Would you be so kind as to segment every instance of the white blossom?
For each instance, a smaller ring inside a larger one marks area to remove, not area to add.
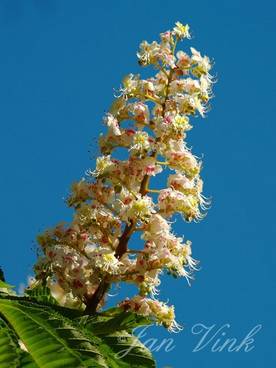
[[[139,294],[118,304],[123,308],[151,318],[155,322],[173,331],[181,329],[175,320],[174,307],[158,300],[162,271],[177,277],[185,277],[189,283],[198,264],[192,257],[191,242],[173,233],[174,215],[178,213],[187,221],[196,221],[203,217],[201,210],[207,208],[208,202],[202,194],[203,182],[200,177],[201,163],[188,147],[186,137],[191,128],[192,117],[204,116],[208,110],[208,102],[212,95],[211,61],[193,47],[190,53],[175,49],[179,41],[191,39],[189,26],[177,22],[172,30],[160,34],[161,43],[143,41],[137,54],[140,65],[154,67],[154,74],[144,80],[140,75],[129,74],[125,77],[110,109],[103,119],[107,129],[99,138],[100,155],[96,160],[95,170],[88,171],[88,176],[73,184],[67,203],[74,211],[72,222],[66,224],[62,223],[38,236],[38,242],[43,253],[35,265],[36,281],[45,280],[53,295],[61,305],[83,309],[93,299],[104,283],[132,283],[138,290]],[[143,244],[136,247],[130,240],[134,234],[139,234]],[[104,306],[106,296],[102,294],[97,309]],[[167,176],[167,182],[158,179],[158,174],[162,172]]]

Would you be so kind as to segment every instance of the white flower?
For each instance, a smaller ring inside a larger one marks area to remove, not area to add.
[[[96,169],[91,173],[95,176],[98,176],[103,175],[109,171],[114,165],[112,161],[111,160],[110,155],[106,155],[108,156],[102,156],[97,158],[96,163]]]
[[[158,238],[159,235],[163,235],[169,232],[170,230],[170,225],[164,217],[159,214],[156,213],[151,216],[145,228],[145,232],[143,235],[143,239],[148,240],[153,240],[154,242],[154,239]]]
[[[203,118],[206,112],[206,106],[203,104],[201,99],[196,96],[194,96],[194,105],[196,110],[198,110],[198,111]]]
[[[154,176],[159,173],[162,172],[162,167],[156,163],[156,160],[152,157],[146,157],[142,159],[140,159],[137,163],[137,169],[142,171],[144,175],[153,176]]]
[[[138,295],[131,299],[127,299],[119,304],[120,307],[126,310],[131,310],[137,313],[142,315],[151,317],[155,320],[157,324],[163,325],[171,331],[173,332],[177,332],[183,328],[176,323],[175,319],[174,306],[168,306],[164,303],[155,299],[151,299]]]
[[[193,189],[195,185],[195,181],[192,179],[188,179],[186,176],[179,173],[171,175],[168,178],[168,186],[174,188],[175,190],[182,191],[188,190],[188,191]]]
[[[113,274],[117,272],[120,265],[120,261],[115,256],[115,252],[109,248],[106,248],[102,247],[101,248],[97,248],[93,249],[92,247],[89,251],[86,250],[88,256],[91,260],[94,266],[102,271]]]
[[[187,241],[185,245],[183,247],[183,256],[185,259],[185,261],[190,268],[190,269],[195,270],[197,270],[196,265],[197,267],[198,261],[194,260],[191,256],[192,253],[191,248],[191,242],[189,241]]]
[[[212,94],[211,87],[212,82],[209,77],[205,75],[201,75],[200,80],[200,89],[202,94],[207,96],[209,99],[209,95],[211,95]]]
[[[167,152],[168,162],[169,167],[178,171],[183,172],[185,173],[187,177],[192,178],[196,176],[199,173],[200,169],[200,164],[192,154],[189,150],[185,149],[182,151],[171,151]]]
[[[197,93],[201,91],[201,87],[199,81],[197,79],[187,78],[184,81],[184,91],[190,94],[192,94]]]
[[[160,45],[156,42],[155,41],[150,44],[147,41],[143,41],[140,45],[140,50],[137,54],[138,59],[140,64],[145,66],[146,65],[152,64],[156,63],[158,58],[160,54]]]
[[[190,39],[191,37],[190,33],[189,32],[189,25],[184,25],[181,23],[176,21],[175,26],[173,29],[174,34],[178,36],[181,39],[185,38]]]
[[[118,122],[118,121],[111,113],[107,113],[103,120],[104,120],[104,122],[109,128],[112,134],[116,136],[120,136],[121,134],[120,128]]]
[[[130,149],[130,150],[138,153],[142,153],[149,150],[151,147],[150,139],[149,134],[143,131],[137,131],[133,136],[133,144]]]
[[[121,215],[126,221],[133,220],[140,220],[144,222],[148,220],[153,212],[154,212],[154,205],[151,197],[147,196],[141,196],[141,194],[138,194],[136,199],[133,200],[128,204],[123,207]]]
[[[177,114],[173,119],[172,126],[173,127],[175,131],[181,131],[179,132],[185,131],[190,129],[191,127],[189,124],[189,120],[187,116],[183,115],[181,115]]]
[[[173,215],[174,213],[178,212],[182,214],[184,218],[188,221],[192,221],[194,219],[200,219],[202,216],[199,210],[199,200],[197,196],[191,195],[186,195],[178,191],[171,188],[166,188],[168,189],[161,190],[158,199],[159,207],[161,212],[164,216],[169,217]]]
[[[190,67],[190,64],[191,60],[189,56],[189,55],[182,51],[178,51],[176,55],[177,57],[177,62],[176,64],[180,69],[185,70]]]
[[[192,53],[192,57],[191,58],[193,62],[197,64],[199,73],[202,74],[208,74],[209,70],[210,72],[211,66],[210,59],[206,56],[201,56],[200,52],[195,49],[196,48],[191,47],[190,49]]]
[[[123,95],[125,95],[132,94],[136,92],[140,81],[140,76],[138,75],[130,74],[126,76],[123,81],[123,88],[121,88],[121,91]]]
[[[145,103],[141,102],[135,102],[129,106],[129,110],[134,116],[134,117],[138,124],[139,123],[147,124],[149,120],[149,109],[147,105]]]

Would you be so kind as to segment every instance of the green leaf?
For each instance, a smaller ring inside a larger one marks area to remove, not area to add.
[[[57,368],[61,367],[74,368],[94,367],[109,368],[155,368],[155,363],[149,350],[133,335],[122,329],[125,328],[131,329],[139,325],[144,325],[147,320],[139,320],[140,316],[124,312],[117,308],[108,310],[95,318],[99,318],[98,325],[94,317],[86,316],[79,318],[73,312],[71,320],[64,315],[71,317],[72,310],[54,305],[50,306],[24,297],[7,296],[0,296],[0,312],[13,328],[28,350],[29,354],[21,351],[19,368]],[[98,336],[94,334],[93,327],[97,326]],[[100,326],[105,329],[105,333],[99,333]],[[111,328],[107,328],[109,320]]]
[[[106,356],[110,368],[123,368],[127,367],[138,368],[152,368],[157,367],[150,351],[141,343],[137,337],[130,333],[135,327],[152,324],[151,320],[135,313],[122,311],[120,308],[113,308],[111,309],[93,316],[84,316],[78,319],[83,327],[94,335],[99,336],[102,342],[99,348],[105,357]]]
[[[57,304],[48,303],[47,301],[43,302],[39,301],[36,299],[32,297],[26,296],[21,296],[2,294],[0,292],[0,298],[22,302],[26,301],[27,302],[31,302],[43,308],[46,307],[50,307],[52,310],[57,312],[61,314],[65,317],[71,319],[77,319],[77,318],[82,316],[83,312],[82,311],[78,309],[74,309],[66,307],[61,306]]]
[[[8,325],[4,320],[0,318],[0,367],[3,368],[14,368],[19,367],[19,348],[17,344],[16,339],[14,332],[10,329]]]
[[[94,334],[99,336],[104,335],[123,330],[130,332],[135,328],[139,326],[148,325],[152,324],[152,321],[148,318],[142,316],[132,312],[126,312],[119,308],[113,308],[104,312],[96,314],[95,316],[85,316],[80,319],[90,331],[91,330]]]
[[[38,300],[36,301],[44,302],[52,304],[58,304],[56,300],[51,294],[50,289],[46,286],[41,285],[43,284],[37,284],[33,287],[32,287],[25,289],[25,294],[33,299]]]
[[[104,360],[97,347],[68,319],[62,316],[47,306],[43,307],[41,305],[24,300],[15,300],[7,298],[0,298],[0,312],[11,325],[24,344],[34,360],[40,368],[54,368],[65,367],[70,368],[101,367],[108,368]]]
[[[131,334],[126,331],[121,331],[105,336],[101,336],[101,340],[109,349],[109,356],[113,358],[113,363],[109,368],[123,368],[127,367],[138,368],[156,368],[156,364],[151,352],[141,343],[137,337]]]
[[[24,351],[21,351],[20,354],[20,363],[19,367],[22,368],[39,368],[39,366],[35,363],[33,359],[29,353]]]
[[[0,293],[11,294],[9,293],[14,294],[14,291],[11,290],[15,287],[1,280],[0,281]]]
[[[12,329],[4,320],[0,318],[0,368],[12,368],[16,367],[25,368],[39,368],[37,366],[28,352],[21,350],[19,345],[18,338],[15,333]]]

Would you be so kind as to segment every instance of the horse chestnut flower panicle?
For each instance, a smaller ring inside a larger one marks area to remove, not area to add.
[[[99,143],[102,155],[96,159],[96,169],[88,171],[87,178],[73,184],[71,194],[67,202],[75,211],[72,223],[58,226],[37,237],[43,253],[35,267],[36,278],[46,280],[54,295],[58,294],[58,300],[65,305],[77,304],[89,313],[93,313],[104,305],[107,293],[112,283],[127,282],[135,284],[139,294],[118,304],[120,307],[143,315],[173,331],[179,330],[179,326],[175,321],[174,307],[157,300],[160,277],[163,270],[176,277],[191,278],[197,263],[191,256],[191,243],[175,236],[169,219],[178,212],[189,222],[203,217],[201,209],[206,210],[206,202],[202,194],[203,181],[200,177],[201,163],[188,147],[185,139],[192,126],[190,122],[192,117],[205,116],[212,93],[211,63],[209,58],[193,48],[188,51],[177,50],[179,41],[190,39],[189,26],[177,22],[172,30],[160,34],[160,42],[142,42],[137,56],[140,66],[152,66],[155,74],[146,80],[137,75],[131,74],[125,77],[110,110],[103,118],[108,131],[100,136]],[[156,176],[167,168],[173,173],[168,176],[167,187],[160,189],[152,188],[150,182],[152,176]],[[143,246],[137,249],[130,248],[129,240],[136,231],[140,234]],[[118,147],[125,148],[125,160],[114,158],[114,152]]]

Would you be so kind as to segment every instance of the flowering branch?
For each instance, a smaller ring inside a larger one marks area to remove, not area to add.
[[[205,115],[207,104],[211,96],[212,79],[209,73],[211,66],[209,58],[200,54],[197,50],[191,47],[191,54],[181,51],[175,52],[179,41],[190,38],[189,27],[177,22],[173,30],[162,33],[160,44],[154,41],[150,44],[145,41],[141,43],[138,57],[140,66],[152,65],[157,71],[154,77],[143,80],[137,75],[130,74],[124,80],[120,92],[104,119],[108,129],[107,134],[100,136],[99,143],[102,156],[97,158],[95,171],[89,172],[90,178],[73,184],[71,194],[68,200],[68,205],[75,208],[75,213],[72,223],[68,226],[59,225],[39,236],[38,240],[44,255],[38,261],[35,267],[37,279],[46,280],[50,289],[58,289],[62,295],[66,296],[64,304],[78,303],[85,313],[93,314],[104,305],[107,292],[114,282],[132,282],[138,287],[138,295],[120,302],[119,306],[125,310],[131,310],[143,315],[151,316],[155,322],[173,330],[178,328],[174,315],[174,306],[168,306],[155,298],[160,281],[160,273],[164,270],[176,277],[185,276],[188,280],[196,267],[196,263],[191,256],[191,243],[175,236],[168,221],[174,214],[180,213],[187,222],[204,217],[199,208],[206,209],[206,202],[201,193],[203,183],[200,177],[201,162],[192,154],[185,141],[187,132],[192,128],[189,116]],[[162,171],[164,166],[175,172],[168,176],[167,187],[159,190],[149,188],[150,179]],[[143,249],[133,250],[129,249],[128,244],[133,232],[141,231],[141,238],[144,242]],[[127,148],[128,156],[126,160],[120,160],[113,157],[118,147]],[[153,195],[157,196],[157,203],[154,203]]]

